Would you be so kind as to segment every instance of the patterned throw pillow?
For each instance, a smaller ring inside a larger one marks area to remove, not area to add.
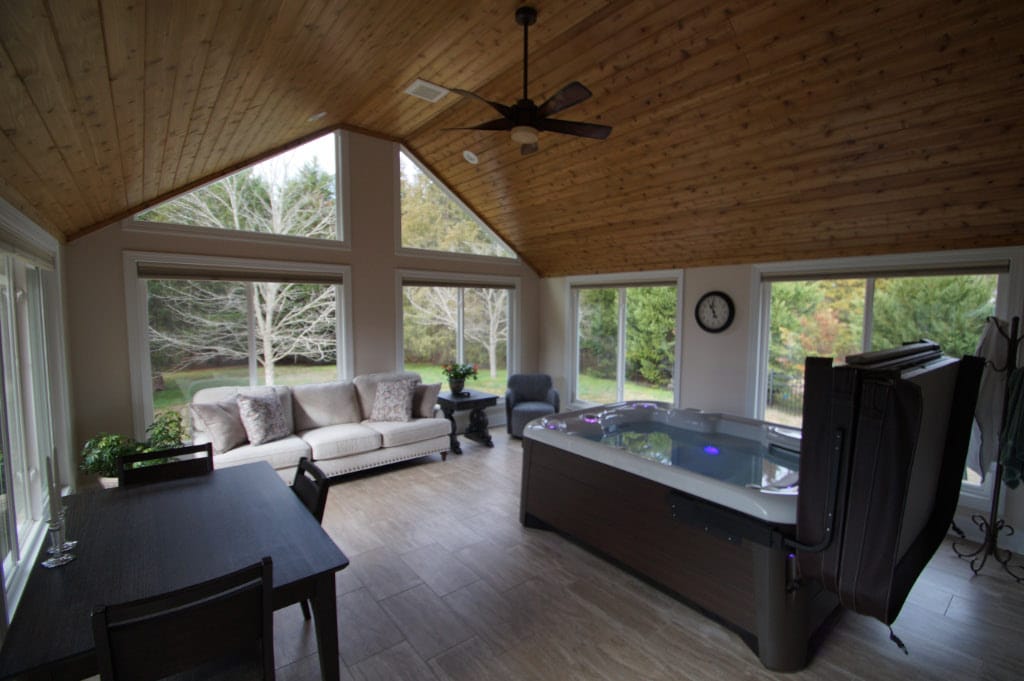
[[[216,454],[222,453],[245,443],[247,439],[246,432],[240,418],[239,408],[235,400],[210,403],[194,403],[190,406],[194,423],[207,435],[212,443]]]
[[[415,386],[413,400],[413,417],[430,418],[434,416],[433,412],[441,387],[440,383],[433,384],[419,384]]]
[[[409,421],[412,417],[412,406],[414,387],[413,382],[404,380],[398,381],[382,382],[377,385],[373,406],[369,421]]]
[[[281,401],[276,394],[267,394],[263,395],[237,395],[237,402],[242,422],[250,444],[257,445],[280,439],[291,434]]]

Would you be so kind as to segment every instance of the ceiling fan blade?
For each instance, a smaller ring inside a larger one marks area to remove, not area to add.
[[[612,128],[608,126],[590,123],[552,119],[541,119],[538,126],[542,130],[596,139],[605,139],[610,135]]]
[[[541,105],[539,109],[539,114],[543,117],[550,116],[569,108],[584,101],[592,96],[591,91],[583,85],[577,81],[573,81],[565,86]]]
[[[441,131],[464,130],[510,130],[514,125],[513,121],[504,118],[490,121],[475,126],[467,127],[446,128]]]
[[[538,151],[539,147],[537,143],[532,143],[530,144],[525,144],[521,145],[521,154],[525,156],[534,153]]]
[[[449,90],[464,97],[468,97],[476,99],[489,105],[497,111],[503,116],[507,118],[513,118],[513,112],[511,107],[495,102],[488,100],[473,92],[466,90],[456,88],[452,88]]]

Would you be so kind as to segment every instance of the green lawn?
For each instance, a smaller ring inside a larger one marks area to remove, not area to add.
[[[229,385],[243,386],[248,384],[248,372],[246,367],[205,369],[163,373],[165,389],[154,392],[154,411],[183,410],[195,392],[202,388]],[[292,385],[336,380],[337,374],[334,365],[312,366],[278,365],[275,369],[275,382],[279,385]],[[581,374],[579,389],[581,400],[597,403],[610,403],[616,401],[615,381]],[[466,387],[503,396],[507,385],[507,370],[500,370],[492,377],[487,370],[478,371],[478,378],[466,380]],[[625,395],[626,400],[653,400],[673,403],[672,391],[627,381]],[[427,364],[408,364],[405,370],[420,373],[424,383],[442,383],[442,390],[447,390],[447,381],[443,375],[440,366]],[[563,404],[567,404],[568,396],[561,395]]]
[[[599,378],[584,374],[580,374],[577,392],[580,400],[601,404],[616,402],[616,381],[612,379]],[[624,400],[649,400],[666,402],[671,404],[674,400],[671,390],[634,382],[626,381],[624,395]]]

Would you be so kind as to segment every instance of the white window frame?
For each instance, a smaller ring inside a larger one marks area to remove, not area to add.
[[[763,396],[767,384],[770,304],[770,283],[762,280],[767,276],[791,276],[840,275],[849,274],[851,278],[869,278],[864,272],[872,272],[874,278],[882,278],[897,273],[913,275],[914,270],[921,270],[921,276],[940,273],[935,270],[980,267],[1006,270],[998,274],[995,316],[1005,319],[1024,314],[1024,247],[1016,247],[928,253],[900,254],[760,264],[754,266],[752,275],[759,294],[758,319],[751,326],[751,348],[756,347],[757,367],[748,398],[753,418],[763,419],[765,406]],[[988,472],[980,485],[964,481],[961,486],[960,503],[962,507],[985,511],[989,509],[993,491],[994,475]],[[864,343],[870,343],[871,309],[866,305]]]
[[[349,235],[352,223],[351,219],[349,169],[349,133],[344,130],[334,130],[336,172],[335,176],[336,214],[335,238],[330,239],[289,235],[277,235],[258,232],[229,230],[215,227],[146,221],[137,218],[140,213],[133,215],[123,228],[128,233],[168,236],[174,238],[229,240],[241,243],[274,246],[289,244],[308,246],[315,243],[316,247],[342,252],[351,250]],[[235,171],[240,172],[288,151],[284,150]],[[195,191],[211,185],[233,174],[216,178],[189,191]]]
[[[455,262],[464,262],[468,259],[483,262],[492,262],[506,265],[522,262],[516,250],[497,234],[444,183],[430,170],[406,146],[395,143],[393,156],[395,188],[393,192],[395,204],[394,208],[395,222],[394,227],[396,255],[424,257]],[[416,165],[418,169],[434,183],[457,205],[476,222],[478,226],[498,242],[504,245],[511,253],[510,257],[441,251],[402,246],[401,164],[400,154],[404,154]]]
[[[25,438],[33,438],[33,443],[26,443],[25,474],[31,484],[29,505],[34,524],[24,536],[12,538],[12,544],[20,550],[18,561],[0,566],[3,589],[0,593],[0,614],[11,614],[16,608],[46,534],[43,510],[48,499],[40,463],[47,456],[53,456],[58,486],[73,489],[77,464],[72,455],[66,345],[65,341],[63,299],[63,252],[57,240],[32,222],[4,200],[0,198],[0,248],[30,266],[41,267],[37,290],[41,308],[36,319],[21,314],[22,321],[15,321],[16,347],[11,349],[16,361],[12,371],[19,379],[15,385],[21,413],[15,425]],[[24,341],[30,338],[29,330],[20,328],[23,323],[43,326],[36,329],[41,335],[39,347],[26,347]],[[28,404],[24,404],[25,390],[21,383],[30,379],[32,398]],[[48,429],[47,443],[34,442],[39,428]],[[43,406],[49,409],[42,419],[33,412]],[[41,367],[41,372],[26,376],[26,366],[29,371]],[[42,358],[27,354],[42,351]],[[9,466],[10,457],[5,457],[5,466]]]
[[[148,299],[147,278],[138,276],[139,265],[168,265],[195,269],[197,280],[204,272],[244,271],[307,277],[312,273],[330,279],[340,280],[340,294],[336,298],[336,331],[338,378],[348,378],[354,375],[353,363],[352,306],[351,293],[352,281],[351,266],[289,261],[279,261],[132,251],[123,253],[123,266],[133,413],[133,426],[137,438],[144,437],[146,425],[153,418],[152,381],[152,369],[148,340]],[[250,347],[250,363],[255,355]],[[241,274],[238,280],[246,280]]]
[[[579,299],[578,292],[579,288],[615,288],[648,287],[654,285],[676,285],[676,316],[675,323],[676,345],[674,355],[675,369],[672,383],[674,407],[681,405],[684,300],[684,270],[661,270],[645,272],[621,273],[606,275],[588,275],[567,277],[565,283],[565,298],[570,301],[570,313],[567,317],[566,338],[570,339],[565,365],[572,368],[567,378],[568,388],[572,408],[585,408],[594,404],[577,399],[579,341],[578,336]],[[624,297],[620,302],[619,346],[624,348],[625,316]],[[617,365],[617,389],[621,395],[622,386],[620,380],[624,371],[624,355],[620,352],[616,359]]]
[[[396,366],[404,368],[405,364],[404,351],[404,285],[428,285],[463,288],[483,288],[492,287],[503,288],[509,291],[509,327],[507,355],[508,375],[518,372],[521,365],[521,278],[516,276],[489,275],[404,269],[400,269],[395,271],[396,311]],[[459,328],[456,334],[456,341],[459,358],[455,361],[462,361],[462,307],[460,304],[459,315]]]

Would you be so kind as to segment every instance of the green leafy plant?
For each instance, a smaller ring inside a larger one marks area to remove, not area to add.
[[[129,437],[117,434],[102,433],[87,441],[83,447],[81,469],[86,472],[112,478],[117,475],[116,464],[118,458],[141,451],[140,443]]]
[[[457,363],[451,363],[442,365],[442,373],[450,380],[464,380],[470,377],[474,379],[478,378],[477,365]]]
[[[157,415],[154,420],[147,429],[148,440],[144,445],[143,451],[149,452],[164,449],[174,448],[182,446],[186,436],[186,430],[181,415],[174,411],[166,411]]]
[[[81,468],[84,472],[109,477],[117,477],[117,459],[126,455],[142,452],[149,452],[182,446],[186,432],[180,414],[173,412],[163,412],[157,416],[147,429],[148,439],[141,442],[120,434],[102,433],[88,440],[83,446]],[[157,463],[158,459],[147,463]]]

